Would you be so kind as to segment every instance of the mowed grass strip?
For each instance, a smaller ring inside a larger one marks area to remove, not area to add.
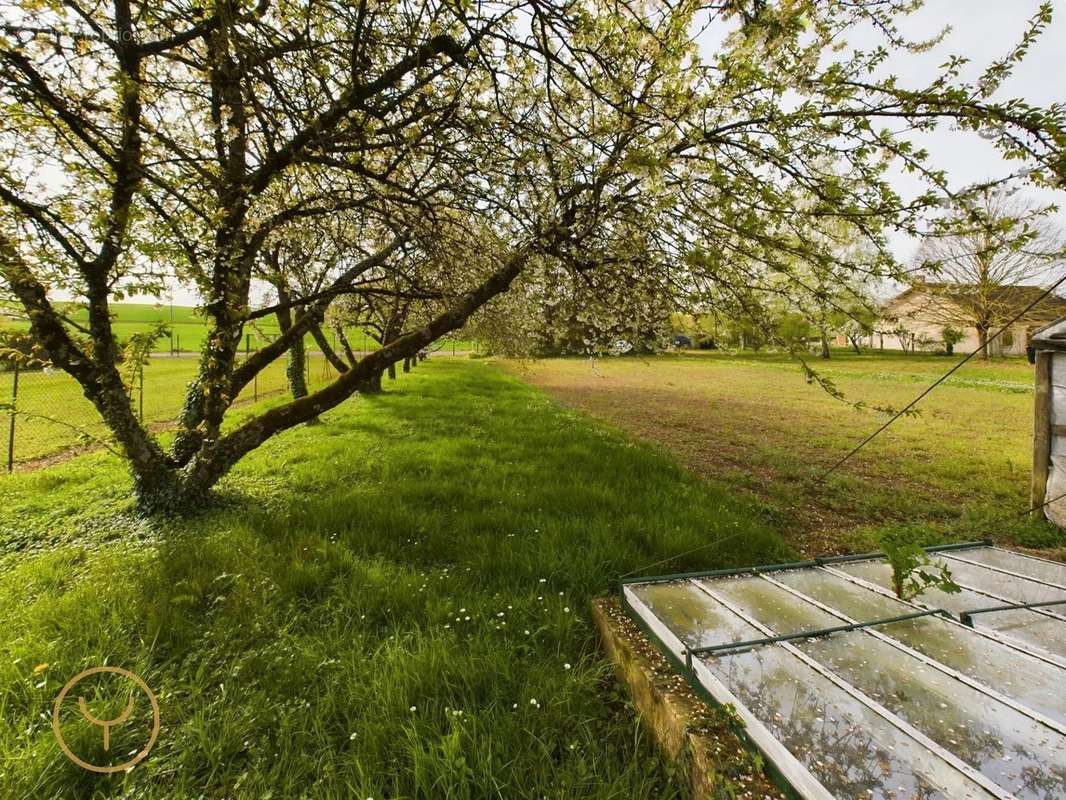
[[[454,798],[670,798],[679,794],[672,770],[645,736],[599,649],[587,609],[591,598],[612,592],[618,575],[696,547],[719,544],[652,568],[652,572],[763,563],[791,556],[756,505],[736,501],[691,475],[656,450],[587,420],[483,361],[432,359],[376,397],[357,397],[324,416],[322,424],[287,431],[242,463],[220,489],[225,505],[193,520],[138,522],[129,516],[128,479],[119,461],[101,452],[40,471],[0,479],[0,716],[0,785],[3,797]],[[64,759],[51,733],[47,712],[63,683],[79,671],[106,661],[141,674],[160,697],[163,732],[149,758],[128,774],[98,777]]]
[[[900,409],[956,361],[935,355],[863,354],[836,352],[830,361],[811,360],[811,365],[836,384],[849,402],[866,404],[859,411],[806,381],[797,363],[783,356],[711,354],[665,356],[653,358],[559,359],[509,365],[510,370],[571,405],[665,448],[698,473],[725,486],[757,496],[774,509],[791,542],[807,555],[872,547],[880,530],[901,525],[917,525],[928,542],[987,537],[1014,544],[1063,546],[1063,533],[1023,515],[1028,506],[1033,415],[1032,368],[1021,358],[966,367],[921,402],[918,415],[901,418],[823,483],[820,475],[888,418],[878,407]]]

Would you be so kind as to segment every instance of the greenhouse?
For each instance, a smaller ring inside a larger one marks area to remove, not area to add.
[[[734,708],[752,744],[761,750],[779,776],[802,798],[1056,798],[1066,785],[1066,566],[978,543],[935,549],[933,561],[947,566],[961,590],[951,594],[933,588],[908,603],[892,593],[892,569],[882,555],[848,556],[729,572],[697,573],[622,582],[623,606],[703,696]]]

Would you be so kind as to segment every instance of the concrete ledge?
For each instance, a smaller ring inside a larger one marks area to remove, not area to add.
[[[628,686],[642,723],[677,764],[689,798],[784,798],[785,794],[762,772],[762,758],[748,750],[732,728],[734,722],[727,710],[710,706],[698,697],[683,678],[624,612],[616,598],[593,600],[592,614],[605,650],[613,662],[617,676]]]

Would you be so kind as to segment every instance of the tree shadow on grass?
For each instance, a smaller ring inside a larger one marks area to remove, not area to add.
[[[653,572],[765,563],[789,556],[756,508],[711,489],[656,451],[554,405],[540,393],[490,367],[443,363],[429,365],[378,397],[357,399],[324,417],[324,425],[288,432],[240,465],[226,487],[240,503],[172,524],[151,547],[114,546],[91,551],[68,580],[69,564],[29,560],[0,580],[2,591],[31,600],[18,603],[19,625],[7,629],[5,649],[29,663],[49,662],[64,676],[103,660],[140,670],[160,695],[167,727],[149,761],[130,776],[89,781],[55,754],[45,725],[15,749],[24,756],[11,785],[86,796],[117,794],[137,783],[146,797],[193,796],[204,791],[231,796],[291,796],[318,784],[365,796],[425,796],[430,787],[463,789],[472,797],[526,791],[588,797],[671,796],[675,790],[660,756],[634,730],[631,713],[605,689],[606,669],[587,618],[588,599],[611,591],[619,575],[704,545],[715,545],[653,567]],[[36,712],[12,715],[13,729],[33,725]],[[48,700],[39,699],[7,706],[32,710]],[[26,687],[25,679],[12,673],[2,685]]]

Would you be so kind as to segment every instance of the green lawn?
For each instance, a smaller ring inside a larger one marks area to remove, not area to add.
[[[703,544],[711,547],[651,571],[764,563],[790,556],[759,503],[733,498],[694,477],[660,452],[567,410],[485,361],[432,359],[376,397],[354,399],[324,416],[324,424],[290,430],[241,463],[220,489],[225,505],[194,520],[139,522],[130,515],[128,476],[114,457],[98,452],[43,470],[0,478],[0,785],[3,797],[270,798],[668,798],[678,796],[671,768],[642,733],[597,644],[588,613],[590,599],[610,592],[618,575]],[[49,728],[48,711],[61,685],[75,673],[105,661],[141,674],[160,697],[163,732],[149,758],[131,772],[109,777],[87,773],[63,758]]]
[[[813,357],[808,363],[844,393],[844,403],[806,381],[797,363],[783,355],[702,353],[649,358],[561,359],[509,365],[511,370],[577,408],[662,447],[705,478],[762,501],[779,521],[791,544],[807,555],[872,548],[880,532],[902,526],[913,528],[931,544],[945,540],[991,538],[1010,545],[1065,547],[1066,534],[1023,515],[1029,501],[1033,406],[1033,368],[1023,359],[972,361],[920,403],[917,415],[900,419],[824,482],[824,472],[888,419],[878,408],[901,408],[959,360],[942,356],[872,353],[857,355],[839,350],[826,362]]]

